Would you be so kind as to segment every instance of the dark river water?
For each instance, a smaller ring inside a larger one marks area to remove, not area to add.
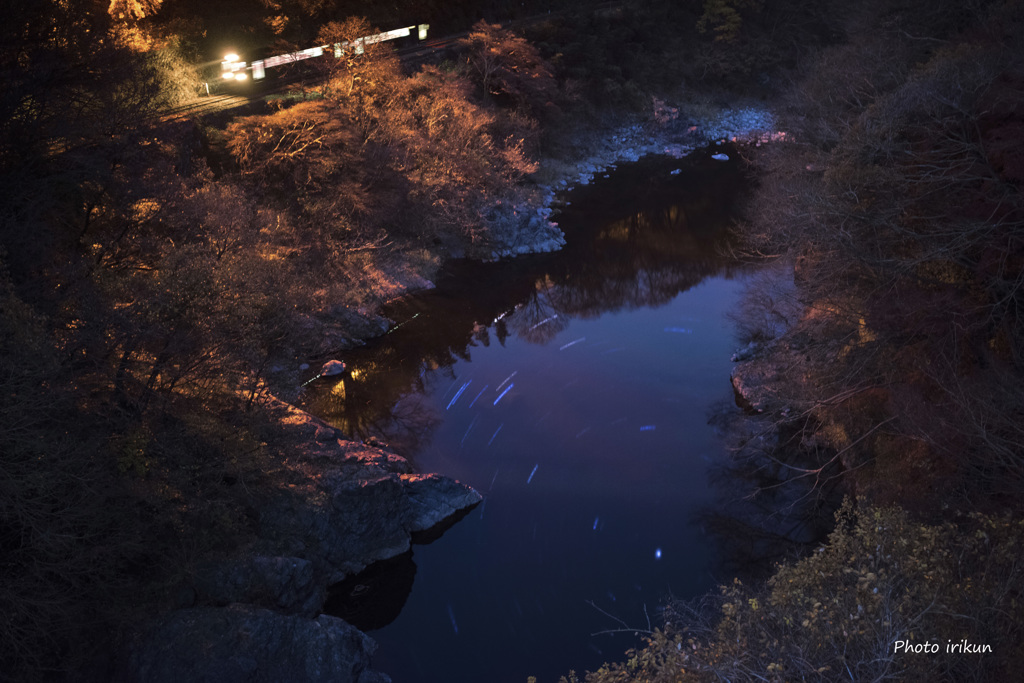
[[[313,384],[305,406],[355,438],[377,437],[413,462],[416,470],[442,473],[474,486],[486,499],[438,538],[422,538],[409,554],[376,566],[333,590],[327,610],[369,631],[380,646],[373,665],[399,682],[525,682],[529,674],[551,683],[570,670],[595,669],[639,642],[631,630],[659,624],[659,607],[670,596],[689,599],[717,584],[715,542],[696,515],[715,503],[708,472],[725,457],[725,445],[707,421],[731,401],[730,356],[737,344],[727,314],[735,306],[747,275],[743,267],[722,257],[732,212],[747,183],[736,163],[715,161],[706,150],[682,160],[658,157],[623,166],[564,196],[570,203],[557,219],[569,241],[564,251],[489,264],[459,262],[439,277],[436,288],[397,303],[386,312],[400,327],[345,357],[352,373],[338,384]]]

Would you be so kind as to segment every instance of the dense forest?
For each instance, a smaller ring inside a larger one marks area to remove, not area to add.
[[[1024,487],[1024,160],[1024,6],[1019,0],[810,2],[802,0],[708,0],[623,3],[596,12],[585,3],[392,3],[366,8],[338,0],[266,0],[217,4],[179,0],[33,1],[9,7],[0,42],[0,175],[5,189],[0,228],[0,679],[16,680],[103,679],[120,641],[148,617],[179,604],[181,584],[206,552],[240,543],[247,533],[246,498],[276,476],[279,454],[267,447],[274,364],[319,359],[379,330],[371,319],[382,303],[421,283],[451,256],[485,256],[516,237],[509,209],[537,203],[537,181],[553,163],[585,155],[587,140],[622,119],[656,123],[654,103],[668,101],[684,113],[745,97],[767,98],[793,142],[747,150],[760,181],[737,232],[746,258],[784,260],[793,278],[754,289],[738,317],[760,367],[773,376],[760,411],[735,431],[735,468],[764,501],[782,486],[801,486],[811,500],[849,497],[826,544],[757,585],[732,584],[699,603],[673,605],[648,644],[585,680],[1007,679],[1024,661],[1020,605],[1024,574],[1016,547],[1024,535],[1020,504]],[[164,116],[168,108],[200,96],[204,62],[228,40],[253,50],[304,47],[422,21],[438,31],[466,33],[434,63],[409,68],[385,44],[318,65],[323,75],[300,96],[280,98],[243,116],[185,120]],[[986,655],[900,655],[895,641],[958,643],[964,639],[992,647]],[[493,23],[542,13],[563,10],[513,31]]]

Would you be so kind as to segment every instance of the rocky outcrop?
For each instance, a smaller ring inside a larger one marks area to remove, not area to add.
[[[441,523],[453,515],[480,502],[480,494],[464,484],[436,474],[413,474],[407,460],[382,448],[345,440],[332,426],[288,404],[277,402],[274,409],[281,432],[271,445],[286,454],[276,489],[256,494],[252,502],[256,538],[244,553],[206,564],[198,570],[195,589],[203,602],[225,604],[241,601],[293,613],[311,615],[321,609],[325,588],[377,561],[397,556],[410,548],[412,535]]]
[[[179,610],[166,615],[154,623],[116,675],[117,681],[155,683],[278,683],[282,681],[302,681],[308,683],[387,683],[391,678],[370,669],[370,656],[377,647],[373,640],[343,620],[325,615],[312,619],[278,614],[269,610],[249,606],[233,605],[225,608],[203,607]]]
[[[482,498],[479,493],[455,481],[437,474],[402,475],[409,507],[409,528],[411,532],[425,531],[443,523],[449,518],[469,508],[479,502]]]
[[[532,202],[528,200],[518,204],[501,204],[491,208],[487,219],[493,243],[490,258],[495,259],[530,253],[537,253],[557,251],[565,245],[565,235],[551,219],[554,210],[550,207],[555,194],[550,190],[543,197]],[[543,203],[540,207],[533,205],[538,201]]]
[[[279,429],[266,446],[280,451],[282,467],[272,478],[274,484],[252,494],[249,509],[253,536],[240,550],[198,562],[193,581],[180,592],[189,598],[178,602],[181,608],[159,618],[137,639],[123,658],[120,675],[123,680],[156,681],[339,681],[359,683],[388,680],[368,670],[369,657],[375,647],[372,640],[342,620],[320,614],[328,588],[374,563],[409,551],[412,536],[440,526],[480,502],[480,494],[468,486],[438,474],[413,474],[409,462],[386,449],[345,440],[332,426],[284,402],[275,402],[272,409]]]
[[[236,559],[202,563],[197,570],[193,588],[195,594],[205,601],[217,604],[242,603],[257,604],[291,613],[312,616],[318,612],[325,598],[325,586],[317,578],[313,562],[299,557],[252,555],[241,561]]]
[[[750,344],[736,352],[732,358],[736,363],[730,376],[737,406],[752,414],[778,412],[787,413],[798,404],[801,393],[797,385],[804,380],[805,369],[802,365],[799,353],[785,338],[765,345]]]

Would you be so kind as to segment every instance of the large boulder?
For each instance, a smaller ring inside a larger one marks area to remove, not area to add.
[[[297,557],[270,557],[263,555],[253,555],[241,560],[208,561],[197,567],[194,588],[197,594],[206,602],[222,605],[233,603],[260,604],[287,612],[313,617],[318,613],[325,599],[325,586],[316,580],[313,562]]]
[[[314,497],[283,495],[260,505],[260,537],[284,554],[302,556],[311,560],[326,584],[335,583],[375,562],[401,554],[410,548],[412,534],[442,523],[448,518],[482,500],[480,494],[468,486],[439,475],[418,475],[379,471],[370,476],[350,479],[342,468],[324,471],[317,482]]]
[[[323,377],[327,377],[341,375],[346,369],[346,365],[343,361],[337,360],[330,360],[323,364],[320,375]]]
[[[165,683],[278,683],[284,681],[302,681],[306,683],[388,683],[390,678],[369,668],[370,656],[377,647],[373,640],[341,619],[325,615],[313,619],[284,615],[251,606],[234,605],[222,608],[202,607],[172,611],[160,618],[138,640],[120,667],[115,680],[126,682]]]
[[[418,475],[413,473],[401,476],[407,501],[409,517],[406,524],[411,532],[425,531],[441,524],[451,517],[477,504],[482,498],[478,492],[456,481],[437,474]]]
[[[410,550],[412,535],[441,524],[481,501],[483,497],[469,486],[438,474],[413,474],[407,460],[381,447],[340,439],[337,430],[304,411],[282,402],[275,406],[279,435],[267,445],[287,452],[275,488],[255,493],[251,505],[255,522],[255,539],[241,552],[200,563],[193,586],[201,603],[221,605],[236,602],[244,602],[294,614],[313,615],[321,609],[327,588],[377,561],[390,558]]]

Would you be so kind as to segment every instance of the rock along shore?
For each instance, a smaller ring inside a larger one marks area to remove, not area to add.
[[[128,646],[117,667],[116,680],[177,683],[184,680],[217,682],[301,680],[346,683],[380,683],[391,679],[370,669],[370,657],[376,648],[375,641],[341,619],[320,613],[329,587],[375,562],[398,555],[410,549],[413,534],[433,528],[483,500],[480,494],[468,486],[437,474],[414,474],[408,461],[384,449],[345,440],[336,429],[291,405],[278,401],[271,407],[281,431],[268,446],[282,452],[283,469],[275,476],[276,488],[254,493],[248,510],[256,537],[243,549],[221,557],[201,559],[190,584],[180,588],[180,607],[153,620]]]
[[[700,115],[681,113],[677,108],[668,108],[661,120],[624,123],[595,135],[580,158],[569,163],[548,159],[541,162],[545,182],[538,185],[538,193],[533,201],[519,205],[495,207],[489,218],[497,243],[489,257],[496,259],[531,253],[556,251],[565,245],[564,235],[553,220],[558,206],[557,193],[567,191],[578,185],[585,185],[620,163],[634,162],[647,155],[660,154],[681,158],[705,146],[726,141],[759,146],[764,143],[786,139],[786,134],[775,130],[775,118],[766,108],[751,105],[707,111]]]

